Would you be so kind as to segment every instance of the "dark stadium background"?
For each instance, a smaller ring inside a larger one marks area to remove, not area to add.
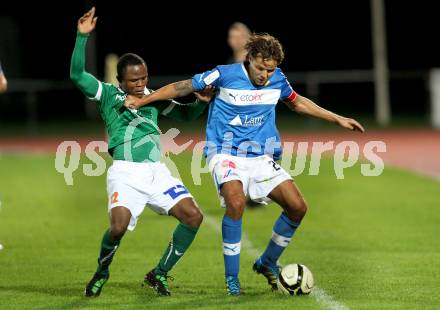
[[[68,80],[70,59],[75,39],[77,19],[94,4],[97,8],[98,24],[96,31],[96,58],[97,76],[102,79],[104,72],[104,57],[109,53],[135,52],[146,59],[151,77],[176,74],[189,76],[223,63],[231,53],[225,41],[228,27],[233,21],[243,21],[255,32],[268,32],[279,38],[285,47],[286,58],[281,67],[286,72],[303,72],[317,70],[347,70],[372,68],[371,19],[370,0],[348,1],[312,1],[272,1],[263,5],[256,2],[196,2],[122,1],[115,2],[105,1],[35,2],[3,1],[0,5],[0,60],[9,79],[44,79],[61,81]],[[440,66],[440,49],[438,43],[438,27],[434,2],[418,1],[415,7],[412,2],[390,1],[386,2],[387,37],[388,41],[388,61],[391,72],[404,71],[426,74],[430,68]],[[374,87],[372,83],[322,85],[318,102],[335,111],[373,116]],[[429,111],[429,95],[425,79],[390,80],[392,109],[393,115],[406,115],[426,117]],[[50,91],[38,93],[38,120],[61,118],[83,119],[85,114],[82,95],[73,86],[70,90]],[[16,111],[23,108],[23,92],[12,92],[0,98],[0,122],[24,121],[25,115]],[[307,96],[304,85],[291,81],[297,90]]]

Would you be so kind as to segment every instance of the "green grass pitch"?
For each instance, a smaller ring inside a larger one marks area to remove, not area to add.
[[[225,296],[221,236],[215,228],[204,222],[193,245],[170,274],[176,279],[171,284],[172,297],[168,298],[157,297],[152,290],[140,287],[144,274],[156,264],[165,248],[177,221],[171,217],[159,216],[146,208],[135,231],[126,235],[111,267],[111,276],[98,299],[87,299],[82,296],[84,286],[94,272],[102,233],[108,227],[105,175],[98,177],[85,177],[79,169],[74,173],[74,186],[66,186],[62,175],[54,170],[54,156],[44,155],[0,155],[0,198],[2,205],[0,212],[0,242],[5,247],[0,252],[0,309],[266,309],[321,309],[325,308],[376,309],[440,309],[440,184],[436,181],[387,167],[380,177],[362,177],[359,165],[346,170],[345,180],[337,180],[332,169],[332,160],[322,160],[320,176],[301,175],[295,178],[309,204],[309,211],[282,259],[283,264],[296,262],[306,264],[312,271],[320,294],[297,297],[287,297],[271,292],[263,277],[252,272],[253,252],[263,250],[270,237],[272,226],[280,211],[276,205],[270,205],[262,209],[246,211],[244,217],[244,232],[254,248],[242,248],[240,278],[245,294],[237,298]],[[202,175],[202,186],[194,186],[188,170],[190,157],[186,155],[173,158],[179,167],[185,183],[197,200],[204,213],[219,223],[224,211],[219,207],[213,183],[209,175]]]

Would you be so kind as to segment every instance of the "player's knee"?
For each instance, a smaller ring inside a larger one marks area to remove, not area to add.
[[[112,238],[112,239],[117,240],[121,239],[124,235],[127,229],[127,226],[121,223],[113,223],[111,227],[110,234]]]
[[[301,200],[290,204],[289,207],[287,214],[290,219],[298,223],[300,223],[307,211],[307,206],[306,202],[302,199]]]
[[[194,220],[193,220],[195,225],[193,226],[200,226],[203,220],[203,215],[199,210],[198,213],[194,216]]]
[[[199,209],[195,207],[191,209],[182,220],[182,222],[188,225],[195,227],[199,227],[201,224],[203,220],[203,215]]]
[[[245,206],[245,200],[242,198],[234,198],[236,199],[231,199],[231,200],[227,202],[227,212],[228,216],[229,216],[235,220],[239,220],[242,216]]]
[[[306,215],[307,211],[307,203],[302,199],[294,204],[293,204],[291,208],[293,211],[293,213],[297,221],[301,221],[304,216]]]
[[[306,213],[308,208],[306,202],[303,200],[302,199],[297,209],[298,214],[302,216],[303,217],[304,217]]]
[[[199,209],[198,208],[194,208],[196,209],[194,210],[189,218],[189,222],[188,224],[192,226],[196,227],[200,226],[203,220],[203,215]]]

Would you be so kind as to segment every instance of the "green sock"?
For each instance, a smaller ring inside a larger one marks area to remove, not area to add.
[[[109,229],[104,233],[103,238],[101,244],[101,249],[100,254],[98,260],[98,267],[96,271],[96,272],[101,274],[102,275],[108,276],[109,272],[108,268],[111,263],[113,258],[120,243],[120,240],[111,240],[110,234],[110,230]]]
[[[160,274],[165,274],[172,269],[172,268],[178,261],[183,255],[186,250],[188,249],[195,237],[199,228],[190,226],[182,223],[179,223],[173,233],[172,239],[167,248],[158,265],[156,267],[154,271]]]

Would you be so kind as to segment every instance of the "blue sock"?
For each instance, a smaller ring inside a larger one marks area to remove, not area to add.
[[[234,220],[226,215],[223,217],[222,226],[223,250],[224,257],[225,271],[225,277],[232,276],[237,277],[239,272],[240,256],[241,241],[242,227],[242,219],[238,220]]]
[[[286,213],[283,212],[277,220],[274,225],[273,230],[272,237],[265,251],[261,257],[262,263],[267,266],[275,266],[278,260],[282,253],[289,243],[291,239],[299,224],[292,221],[287,217]]]

